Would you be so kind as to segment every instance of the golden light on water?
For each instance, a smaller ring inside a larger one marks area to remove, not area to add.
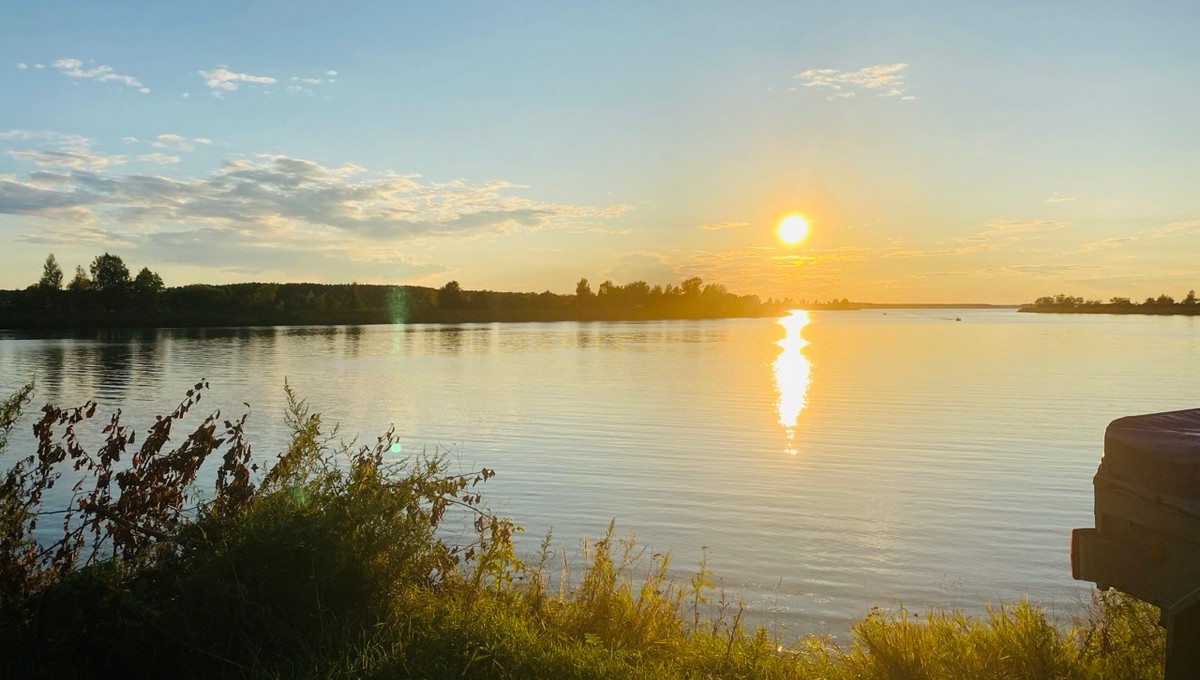
[[[777,238],[785,245],[796,245],[805,239],[809,235],[810,227],[808,220],[803,215],[794,213],[788,215],[781,219],[776,229]]]
[[[802,337],[802,330],[811,322],[807,311],[797,310],[779,320],[779,324],[785,329],[785,337],[775,343],[783,349],[773,363],[773,368],[778,397],[776,404],[780,425],[784,426],[787,439],[784,451],[793,456],[797,455],[795,433],[799,415],[807,405],[807,394],[811,379],[811,363],[801,350],[810,343]]]

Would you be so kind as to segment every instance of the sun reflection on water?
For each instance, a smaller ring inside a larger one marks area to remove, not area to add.
[[[775,382],[779,395],[776,405],[780,423],[785,429],[787,440],[785,452],[793,456],[797,455],[795,434],[798,417],[807,405],[807,394],[810,382],[811,363],[801,350],[810,343],[802,337],[802,330],[810,323],[808,311],[796,310],[789,315],[780,319],[779,324],[785,328],[785,337],[775,343],[783,349],[773,363]]]

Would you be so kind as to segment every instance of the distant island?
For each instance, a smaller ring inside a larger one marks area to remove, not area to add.
[[[1177,302],[1169,295],[1163,294],[1156,298],[1148,297],[1144,302],[1138,303],[1126,297],[1113,297],[1107,302],[1070,296],[1063,294],[1041,297],[1031,304],[1021,306],[1018,311],[1037,313],[1115,314],[1172,315],[1200,315],[1200,304],[1194,290],[1189,290],[1183,299]]]
[[[158,274],[144,267],[133,276],[120,256],[107,253],[95,257],[86,270],[80,265],[68,282],[53,253],[46,258],[40,280],[21,290],[0,291],[0,328],[17,329],[57,328],[242,326],[497,322],[524,321],[689,319],[776,316],[793,309],[858,309],[847,299],[816,302],[732,294],[721,284],[705,284],[700,277],[688,278],[678,285],[652,286],[641,280],[621,285],[606,280],[594,290],[586,277],[577,282],[574,294],[465,290],[454,280],[438,288],[408,285],[282,283],[194,284],[168,288]]]

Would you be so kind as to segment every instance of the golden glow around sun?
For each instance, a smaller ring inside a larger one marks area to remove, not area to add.
[[[803,215],[797,214],[789,214],[779,221],[776,231],[776,235],[781,242],[786,245],[794,245],[799,243],[807,237],[809,232],[809,224],[807,219]]]

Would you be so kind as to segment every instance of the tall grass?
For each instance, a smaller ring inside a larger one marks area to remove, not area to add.
[[[240,433],[243,421],[224,421],[225,437],[211,416],[175,450],[167,450],[167,437],[139,449],[135,470],[163,461],[183,467],[180,451],[223,456],[220,476],[212,491],[196,490],[194,478],[166,473],[121,476],[120,454],[133,431],[110,432],[109,460],[70,447],[71,431],[86,425],[90,412],[53,411],[67,430],[51,428],[38,451],[0,485],[0,568],[10,586],[0,591],[0,677],[509,678],[1070,678],[1148,678],[1161,676],[1163,640],[1155,609],[1115,593],[1097,593],[1070,626],[1053,625],[1043,610],[1024,601],[974,617],[955,612],[872,611],[856,624],[846,645],[811,636],[784,641],[742,624],[742,609],[716,590],[704,560],[685,583],[667,578],[669,556],[646,553],[635,541],[618,537],[613,525],[580,550],[586,566],[575,587],[551,587],[564,556],[551,552],[549,534],[537,555],[523,561],[513,551],[514,524],[485,510],[477,487],[492,471],[452,474],[441,456],[396,456],[390,431],[368,446],[345,445],[289,390],[290,444],[267,470],[258,470]],[[91,479],[81,493],[95,506],[62,525],[69,537],[83,524],[98,530],[90,538],[122,550],[65,552],[65,562],[30,543],[30,523],[46,517],[42,502],[56,467],[78,463]],[[12,428],[30,395],[26,389],[0,405],[0,443]],[[448,543],[439,527],[449,518],[474,528],[462,543]]]

